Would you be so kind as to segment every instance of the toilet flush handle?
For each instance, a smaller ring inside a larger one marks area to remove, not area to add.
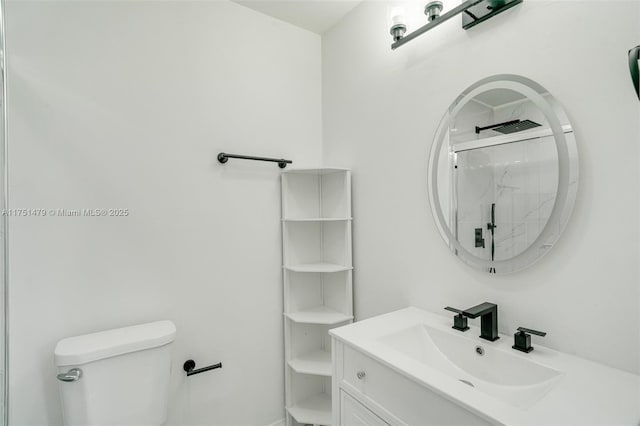
[[[74,369],[70,369],[67,373],[61,373],[57,375],[57,379],[64,382],[74,382],[79,380],[82,376],[82,370],[78,368],[72,368]]]

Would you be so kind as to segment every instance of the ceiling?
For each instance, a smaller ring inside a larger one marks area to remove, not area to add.
[[[526,96],[513,90],[507,89],[492,89],[494,90],[489,90],[476,95],[472,100],[490,108],[494,108],[502,106],[506,104],[524,99],[526,99]]]
[[[328,30],[338,22],[350,11],[362,1],[360,0],[286,0],[282,1],[264,0],[232,0],[232,1],[257,11],[316,33],[321,34]]]

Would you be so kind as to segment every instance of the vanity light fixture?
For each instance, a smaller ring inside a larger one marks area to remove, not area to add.
[[[466,0],[456,7],[440,16],[443,6],[442,1],[431,1],[425,5],[424,13],[427,17],[428,23],[404,37],[407,27],[402,20],[402,16],[396,13],[392,17],[392,21],[390,32],[393,38],[393,42],[390,48],[395,49],[414,39],[453,17],[462,13],[462,28],[466,30],[514,6],[523,2],[525,0]]]

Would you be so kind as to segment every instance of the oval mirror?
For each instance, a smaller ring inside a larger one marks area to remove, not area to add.
[[[430,151],[428,182],[430,204],[439,231],[453,253],[470,266],[491,273],[510,273],[529,266],[548,252],[557,241],[568,220],[575,200],[578,181],[578,156],[572,128],[562,108],[544,88],[530,79],[514,75],[496,75],[481,80],[464,91],[451,105],[439,125]]]

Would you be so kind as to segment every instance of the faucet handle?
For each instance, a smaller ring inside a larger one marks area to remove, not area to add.
[[[514,335],[514,344],[512,348],[523,352],[528,353],[534,349],[531,345],[531,334],[543,337],[548,333],[535,330],[522,327],[518,327],[517,331]]]
[[[443,309],[453,312],[457,314],[454,318],[454,325],[451,327],[462,332],[469,330],[467,323],[467,319],[464,315],[462,310],[448,306]]]
[[[547,333],[543,331],[533,330],[529,328],[519,327],[518,326],[518,331],[522,333],[525,333],[534,334],[537,336],[543,337],[547,335]]]
[[[517,331],[524,333],[527,333],[532,334],[543,337],[548,333],[544,332],[526,328],[524,327],[519,327],[518,326]]]

